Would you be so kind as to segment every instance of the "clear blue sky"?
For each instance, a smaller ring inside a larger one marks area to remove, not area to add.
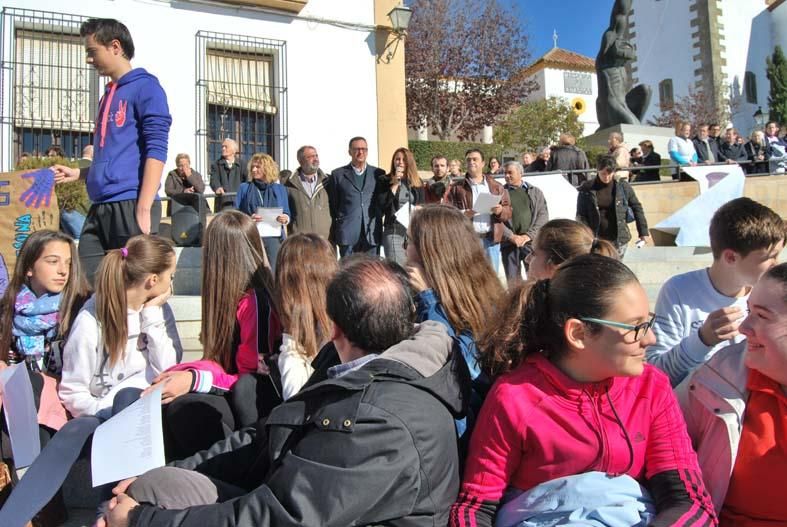
[[[595,58],[599,48],[601,35],[608,25],[610,13],[614,0],[501,0],[515,7],[523,22],[524,28],[530,39],[529,43],[532,59],[536,59],[551,49],[553,44],[552,35],[555,29],[558,34],[558,47]]]

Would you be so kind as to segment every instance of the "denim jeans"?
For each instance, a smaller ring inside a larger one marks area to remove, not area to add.
[[[75,210],[68,211],[61,208],[60,213],[60,230],[67,234],[76,240],[79,240],[86,217],[81,213]]]
[[[499,274],[501,257],[500,243],[495,243],[491,235],[480,239],[481,243],[496,274]]]

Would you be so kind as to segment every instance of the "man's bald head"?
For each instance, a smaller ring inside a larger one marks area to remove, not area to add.
[[[328,286],[327,295],[327,311],[330,318],[353,345],[367,353],[379,353],[408,338],[414,333],[415,309],[412,300],[412,292],[407,274],[402,267],[389,261],[359,256],[344,260],[342,267]]]

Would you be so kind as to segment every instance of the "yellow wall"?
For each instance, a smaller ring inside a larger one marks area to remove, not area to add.
[[[388,171],[393,153],[398,147],[407,147],[405,80],[404,55],[404,40],[395,43],[395,37],[390,30],[378,29],[376,35],[377,64],[376,69],[378,138],[378,166]],[[391,24],[387,15],[392,8],[400,4],[400,0],[374,0],[375,25],[390,28]],[[389,63],[386,63],[388,52],[396,49],[395,54]]]

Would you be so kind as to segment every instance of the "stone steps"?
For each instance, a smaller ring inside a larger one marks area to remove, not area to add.
[[[640,250],[629,246],[623,262],[635,273],[646,292],[652,309],[654,307],[661,287],[666,280],[675,275],[706,267],[712,264],[712,255],[709,248],[681,247],[644,247]]]
[[[712,262],[712,256],[709,248],[696,247],[646,247],[638,249],[632,246],[627,251],[624,261],[638,277],[646,291],[652,307],[654,305],[661,286],[670,276],[709,266]],[[200,329],[201,299],[198,295],[199,287],[199,249],[191,248],[178,248],[178,269],[174,288],[177,294],[170,299],[169,303],[175,314],[179,333],[187,360],[195,360],[201,357],[202,349],[198,339]]]

